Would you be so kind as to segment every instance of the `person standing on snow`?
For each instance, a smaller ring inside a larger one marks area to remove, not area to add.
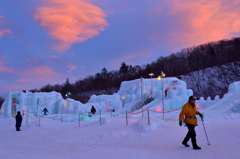
[[[182,126],[182,121],[185,115],[185,123],[186,123],[188,128],[188,132],[182,143],[184,145],[187,147],[189,147],[189,145],[187,143],[191,137],[191,139],[192,145],[194,150],[199,150],[202,148],[197,145],[196,138],[195,125],[196,127],[197,121],[196,114],[198,114],[202,119],[203,115],[196,110],[195,102],[196,98],[193,96],[191,96],[190,95],[189,100],[183,107],[181,112],[179,116],[179,125]]]
[[[15,116],[16,122],[16,126],[15,124],[16,130],[17,131],[22,131],[20,129],[22,121],[22,116],[20,111],[18,111],[16,117]]]
[[[92,114],[95,114],[96,112],[96,110],[93,105],[91,109]]]
[[[46,113],[48,112],[49,114],[49,112],[46,107],[45,107],[43,111],[41,112],[44,112],[44,115],[48,115]]]

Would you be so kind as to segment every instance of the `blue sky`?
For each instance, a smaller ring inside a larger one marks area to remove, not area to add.
[[[9,91],[38,88],[49,83],[52,84],[62,84],[68,76],[72,82],[85,77],[89,75],[93,75],[105,67],[110,71],[119,69],[121,62],[125,62],[129,65],[143,65],[151,62],[162,56],[167,56],[183,48],[195,46],[200,44],[239,36],[240,30],[240,0],[230,2],[226,0],[201,0],[197,1],[185,0],[133,0],[129,1],[121,0],[29,0],[22,1],[16,0],[0,0],[0,95],[4,96]]]

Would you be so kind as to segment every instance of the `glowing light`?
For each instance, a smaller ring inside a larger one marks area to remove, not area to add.
[[[69,107],[67,102],[63,102],[63,104],[67,106],[68,107]]]
[[[139,86],[142,86],[142,84],[139,84]]]
[[[149,76],[154,76],[154,74],[152,73],[150,73]]]
[[[109,105],[106,105],[106,109],[108,112],[111,108]]]
[[[16,103],[13,103],[13,106],[16,106]]]
[[[124,99],[127,97],[125,96],[120,97],[123,99]]]
[[[196,108],[199,109],[199,105],[197,104],[196,103]]]
[[[164,77],[167,75],[165,74],[161,75]]]
[[[157,79],[160,80],[161,80],[161,77],[159,75]]]
[[[161,112],[161,106],[158,106],[157,109],[158,112]]]

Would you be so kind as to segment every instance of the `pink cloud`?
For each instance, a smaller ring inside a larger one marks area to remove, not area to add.
[[[230,38],[235,33],[240,33],[240,19],[239,21],[240,13],[240,8],[239,10],[240,5],[239,0],[235,1],[217,0],[200,0],[196,1],[188,0],[173,0],[167,2],[170,6],[170,12],[167,14],[171,17],[175,17],[182,16],[176,23],[176,30],[172,30],[171,34],[169,39],[173,42],[186,43],[193,43],[197,44],[204,43],[210,41],[214,41],[226,38]]]
[[[0,29],[0,38],[6,35],[7,34],[12,34],[12,31],[8,29]],[[3,19],[6,18],[4,16],[0,15],[0,23],[4,23]]]
[[[53,55],[51,55],[51,57],[55,58],[59,58],[57,56]]]
[[[30,79],[26,79],[22,78],[23,79],[17,79],[16,82],[25,83],[33,82],[34,81]]]
[[[70,73],[75,70],[76,70],[77,66],[70,65],[68,66],[69,70],[68,73]]]
[[[11,34],[13,32],[11,30],[7,29],[4,29],[0,30],[0,38],[7,34]]]
[[[7,63],[6,63],[2,61],[4,57],[5,59],[6,56],[4,56],[2,57],[0,57],[0,73],[3,72],[14,73],[16,72],[12,69],[10,69],[5,66]]]
[[[53,68],[45,66],[39,66],[41,67],[33,68],[29,69],[29,71],[37,75],[46,76],[55,76],[56,74],[56,72],[52,71]]]
[[[29,66],[29,68],[25,70],[20,70],[17,72],[16,81],[22,84],[27,84],[28,86],[28,87],[32,85],[38,85],[42,86],[47,84],[50,83],[54,84],[65,81],[67,77],[71,78],[67,75],[62,74],[53,70],[53,68],[46,66],[38,66],[40,67]],[[36,86],[32,86],[32,88],[36,88]],[[71,77],[72,80],[75,77]]]
[[[104,31],[104,28],[109,25],[104,18],[106,16],[103,11],[99,8],[84,1],[74,0],[67,0],[69,1],[61,0],[48,0],[43,3],[41,7],[37,8],[36,12],[33,18],[38,21],[41,27],[44,27],[48,32],[52,38],[59,40],[59,42],[55,45],[53,49],[60,51],[68,50],[73,43],[83,42],[97,35],[99,35],[100,31]]]
[[[143,61],[147,60],[147,59],[152,57],[153,55],[154,54],[150,53],[150,50],[140,50],[142,51],[134,52],[130,53],[122,57],[118,58],[115,59],[108,62],[111,66],[111,67],[115,68],[119,68],[121,63],[124,62],[125,62],[129,65],[137,65],[136,63],[132,63],[131,60],[135,60],[138,59],[139,61]]]

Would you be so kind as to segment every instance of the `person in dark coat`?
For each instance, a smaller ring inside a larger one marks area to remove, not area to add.
[[[96,112],[96,110],[93,105],[91,109],[92,114],[95,114]]]
[[[196,140],[196,136],[195,127],[197,123],[197,120],[196,115],[199,115],[202,119],[203,117],[203,116],[200,112],[196,110],[196,104],[195,106],[196,97],[190,95],[189,100],[183,107],[181,112],[179,116],[179,125],[182,126],[182,121],[185,115],[185,123],[186,123],[188,128],[188,132],[182,143],[185,147],[189,147],[189,145],[187,143],[191,137],[191,139],[193,147],[193,149],[198,150],[199,150],[202,148],[198,146]]]
[[[16,117],[15,116],[16,122],[16,126],[15,124],[16,128],[16,131],[22,131],[20,129],[22,121],[22,116],[20,111],[18,111]]]
[[[46,113],[48,112],[49,114],[49,112],[46,107],[45,107],[43,111],[41,112],[44,112],[44,115],[48,115]]]

